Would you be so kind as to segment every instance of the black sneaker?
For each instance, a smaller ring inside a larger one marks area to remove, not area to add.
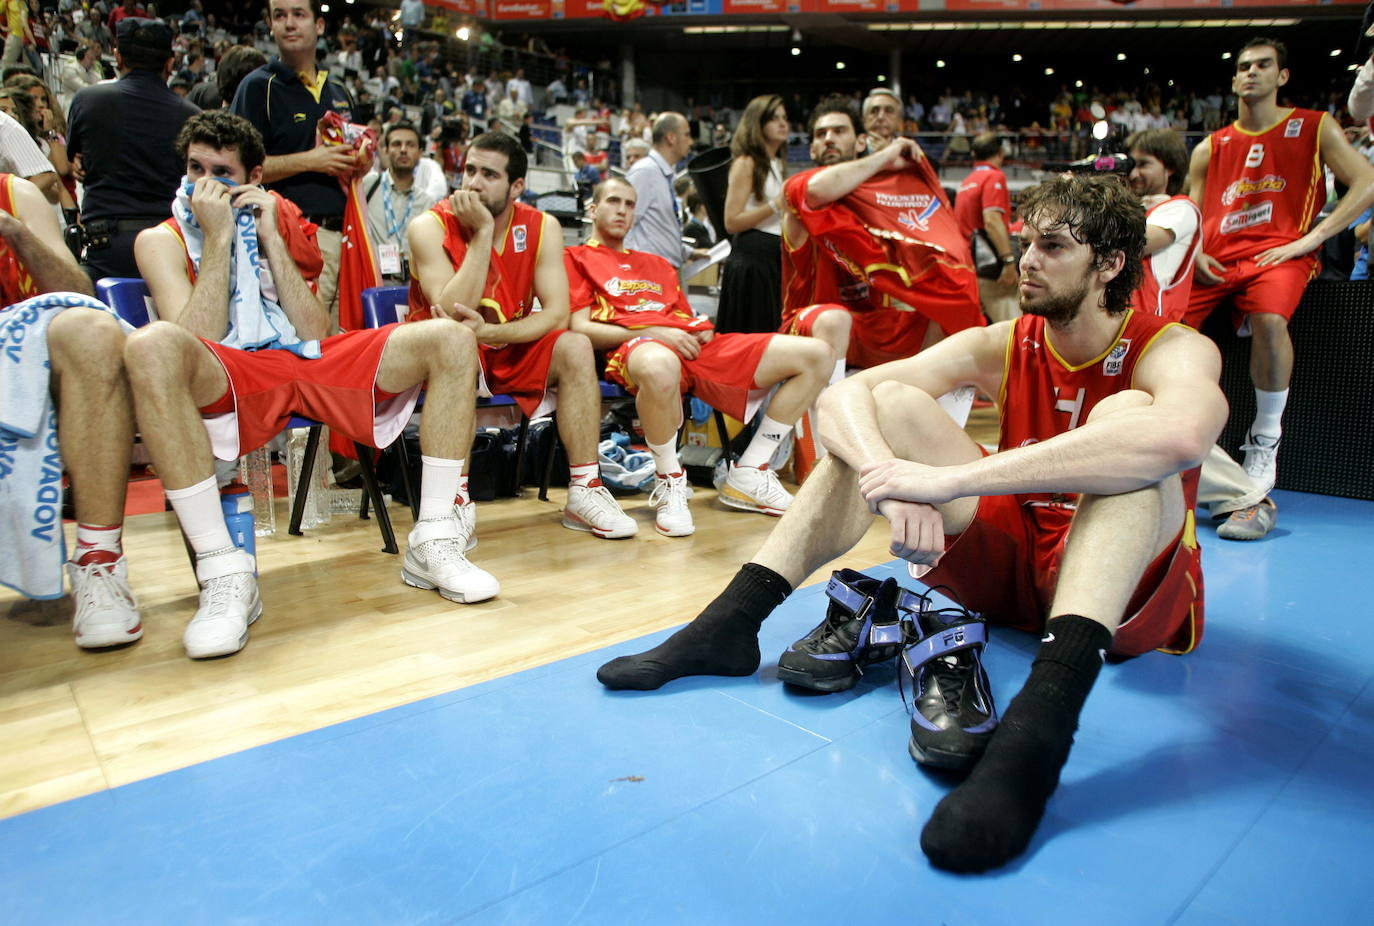
[[[919,598],[901,589],[894,579],[875,579],[855,570],[842,569],[833,572],[826,591],[830,600],[825,619],[807,635],[790,646],[778,659],[778,678],[787,683],[823,692],[835,692],[850,689],[862,674],[863,667],[892,659],[900,652],[903,641],[908,638],[899,615],[900,604],[911,604],[902,597]],[[919,604],[907,610],[919,610]]]
[[[999,721],[981,655],[987,640],[984,620],[960,607],[921,611],[914,624],[921,638],[904,649],[899,667],[899,686],[904,675],[910,680],[913,697],[909,753],[915,761],[924,765],[955,770],[969,770],[981,756]]]

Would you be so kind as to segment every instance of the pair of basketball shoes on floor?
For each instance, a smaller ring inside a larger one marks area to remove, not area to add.
[[[960,607],[934,609],[930,597],[901,588],[895,579],[876,579],[854,570],[842,569],[833,572],[826,589],[828,604],[825,619],[808,634],[788,647],[778,660],[778,678],[786,683],[822,692],[836,692],[852,688],[869,667],[898,658],[898,683],[905,701],[910,687],[911,734],[908,751],[919,764],[954,770],[968,770],[979,760],[998,723],[998,717],[981,657],[987,641],[985,621]]]

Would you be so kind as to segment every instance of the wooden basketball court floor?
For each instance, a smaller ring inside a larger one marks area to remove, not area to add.
[[[1196,924],[1370,923],[1374,885],[1367,872],[1374,835],[1374,627],[1368,617],[1374,504],[1280,491],[1280,528],[1260,544],[1224,543],[1204,526],[1209,625],[1203,646],[1187,658],[1154,654],[1105,669],[1089,702],[1062,784],[1028,853],[1006,869],[980,877],[953,877],[930,868],[916,846],[919,829],[951,782],[918,769],[906,754],[908,720],[890,668],[873,669],[853,691],[824,697],[796,692],[775,680],[775,656],[822,618],[821,572],[763,626],[764,667],[750,679],[684,679],[653,693],[607,693],[593,677],[603,660],[654,644],[711,598],[773,525],[766,517],[719,510],[710,490],[697,492],[695,537],[672,540],[654,534],[644,496],[626,502],[643,527],[639,539],[608,543],[559,527],[557,489],[550,504],[528,497],[481,504],[476,560],[504,583],[498,600],[465,608],[403,585],[371,522],[338,522],[302,537],[265,540],[260,559],[266,611],[245,651],[229,659],[191,663],[179,643],[196,591],[170,515],[137,515],[128,526],[132,574],[145,608],[146,638],[126,650],[87,654],[74,648],[64,610],[0,597],[0,920],[6,923],[837,923],[1167,923]],[[986,657],[995,693],[1004,705],[1023,682],[1036,640],[996,630]],[[879,525],[842,563],[908,582]],[[402,534],[410,515],[391,508]]]

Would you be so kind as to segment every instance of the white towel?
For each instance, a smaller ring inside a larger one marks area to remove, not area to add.
[[[81,306],[114,312],[93,297],[66,292],[41,295],[0,310],[0,551],[0,583],[34,599],[54,599],[63,596],[63,564],[66,558],[61,510],[63,466],[58,445],[57,412],[50,395],[50,374],[47,329],[52,319],[64,309]]]
[[[274,348],[288,349],[303,357],[314,359],[320,356],[319,341],[301,341],[288,317],[277,301],[277,292],[268,262],[260,258],[255,217],[250,208],[234,208],[235,236],[230,269],[232,286],[230,296],[228,334],[219,342],[226,346],[247,350]],[[191,260],[198,272],[203,251],[204,236],[190,206],[190,194],[195,184],[184,176],[172,207]],[[214,178],[230,186],[236,185],[222,178]]]

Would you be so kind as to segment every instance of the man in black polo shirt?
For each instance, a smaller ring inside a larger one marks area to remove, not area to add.
[[[230,109],[250,121],[263,136],[267,153],[263,179],[268,187],[295,203],[309,219],[319,225],[318,242],[325,260],[317,294],[336,323],[338,316],[337,285],[346,197],[338,178],[350,176],[355,164],[352,151],[342,146],[316,146],[317,121],[327,112],[334,111],[351,121],[352,99],[344,86],[316,66],[316,43],[324,24],[313,4],[318,0],[269,0],[269,12],[272,33],[280,55],[247,76],[239,86]]]
[[[125,17],[119,23],[115,62],[122,76],[116,82],[85,87],[74,96],[69,113],[68,155],[79,159],[84,172],[81,210],[85,243],[84,267],[94,280],[105,276],[138,277],[132,244],[140,231],[171,217],[170,202],[185,168],[176,154],[175,140],[183,124],[200,110],[171,91],[165,83],[173,65],[172,30],[160,20]]]

